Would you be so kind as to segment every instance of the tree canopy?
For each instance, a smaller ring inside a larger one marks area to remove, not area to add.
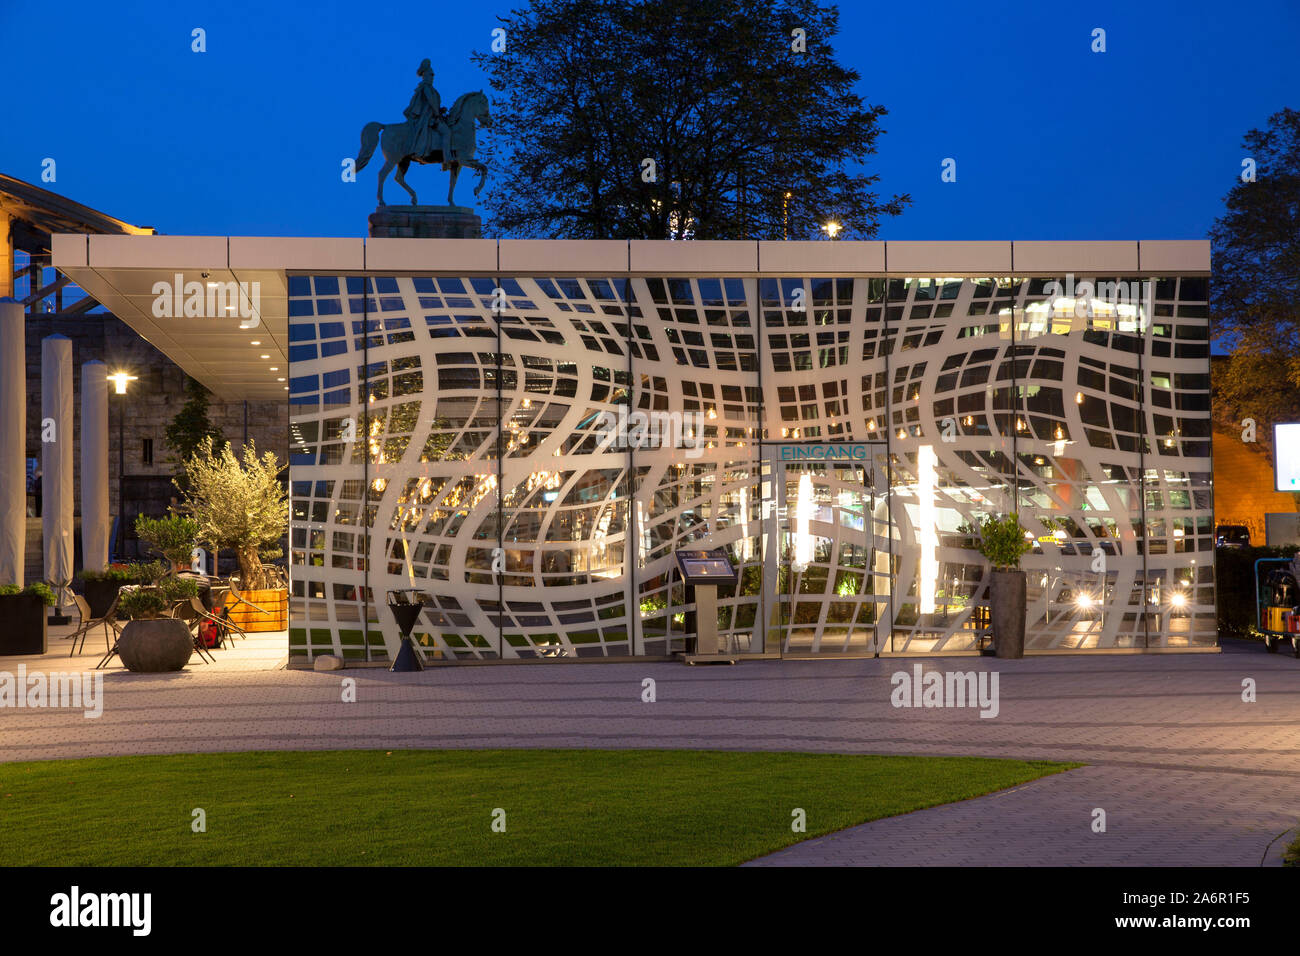
[[[861,168],[875,149],[885,108],[866,104],[854,89],[860,74],[837,63],[832,43],[838,28],[838,10],[807,0],[536,0],[504,17],[505,49],[475,53],[494,90],[492,139],[485,149],[493,176],[487,206],[500,234],[560,238],[792,239],[814,237],[828,220],[840,223],[843,237],[873,238],[883,217],[899,214],[911,198],[905,195],[882,199],[873,189],[879,178]]]
[[[1254,162],[1253,177],[1239,178],[1225,198],[1225,212],[1211,228],[1214,274],[1211,284],[1211,305],[1215,334],[1232,353],[1226,371],[1213,377],[1215,417],[1223,427],[1238,428],[1245,417],[1256,419],[1261,450],[1269,449],[1273,422],[1299,419],[1300,409],[1300,111],[1287,108],[1272,115],[1266,130],[1252,129],[1242,138],[1246,156]]]
[[[215,449],[211,437],[204,437],[186,464],[185,482],[173,482],[184,495],[185,508],[199,524],[199,540],[211,543],[214,548],[235,548],[240,568],[242,587],[259,590],[265,583],[261,554],[262,549],[277,543],[289,524],[289,507],[287,495],[279,480],[280,465],[274,452],[267,451],[260,459],[251,440],[243,449],[242,463],[228,444]]]
[[[177,466],[176,473],[183,487],[185,480],[185,465],[198,449],[204,439],[211,438],[215,447],[219,448],[226,443],[221,429],[209,419],[209,391],[195,379],[187,376],[186,381],[187,400],[164,430],[164,439],[172,453],[167,460]]]

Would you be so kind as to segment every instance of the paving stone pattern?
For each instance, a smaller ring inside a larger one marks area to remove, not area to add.
[[[105,674],[103,717],[87,720],[80,711],[0,708],[0,761],[124,754],[339,748],[678,748],[968,755],[1086,762],[1091,766],[974,800],[871,823],[796,845],[758,864],[1038,864],[1243,865],[1276,864],[1289,837],[1269,843],[1300,821],[1300,661],[1285,653],[1267,655],[1261,645],[1229,644],[1223,654],[926,659],[925,670],[998,672],[1001,710],[995,719],[980,718],[978,708],[893,708],[891,674],[912,671],[914,659],[745,662],[737,666],[692,667],[669,663],[558,663],[441,667],[407,675],[360,667],[329,673],[282,669],[275,645],[252,641],[210,665],[194,664],[172,675],[135,675],[114,667]],[[66,655],[0,659],[1,671],[70,669]],[[656,680],[657,702],[642,703],[642,679]],[[1106,833],[1092,832],[1093,808],[1107,811]],[[1257,702],[1242,702],[1242,679],[1255,679]],[[356,680],[356,703],[343,703],[342,680]],[[99,657],[88,653],[70,662],[82,670]]]

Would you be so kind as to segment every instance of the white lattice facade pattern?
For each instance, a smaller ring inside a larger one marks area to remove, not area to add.
[[[397,651],[397,629],[384,597],[394,589],[418,589],[428,604],[412,633],[428,657],[454,660],[662,655],[680,646],[690,607],[672,572],[675,549],[725,546],[739,571],[739,584],[720,593],[719,630],[733,652],[796,655],[972,650],[986,634],[988,569],[971,532],[985,515],[1016,511],[1036,542],[1023,561],[1029,581],[1026,649],[1193,647],[1215,643],[1207,286],[1205,276],[713,275],[461,275],[431,267],[426,274],[291,274],[289,278],[292,654],[301,659],[327,653],[381,661]]]

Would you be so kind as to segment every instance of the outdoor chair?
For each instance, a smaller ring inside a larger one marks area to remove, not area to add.
[[[70,656],[76,656],[78,652],[78,638],[83,649],[88,632],[98,626],[103,626],[106,646],[106,650],[111,651],[109,639],[110,628],[120,636],[121,627],[116,620],[116,610],[118,602],[116,597],[102,618],[91,618],[90,608],[83,596],[73,594],[79,612],[80,622],[78,629],[70,636],[73,642],[72,649]]]
[[[223,639],[231,637],[234,631],[244,632],[238,626],[229,621],[227,615],[217,613],[213,610],[208,610],[199,598],[193,596],[189,601],[189,613],[193,615],[191,619],[192,623],[196,628],[206,621],[216,625]]]
[[[236,634],[242,639],[246,639],[248,633],[239,624],[235,623],[230,614],[230,608],[225,605],[225,599],[229,591],[229,587],[213,587],[211,591],[211,607],[206,609],[208,613],[220,619],[224,633],[233,638]]]
[[[111,647],[104,656],[96,665],[96,669],[103,668],[114,655],[118,653],[119,643],[124,629],[117,625],[115,621],[113,625],[116,632],[116,638]],[[119,589],[118,594],[114,599],[105,617],[115,617],[116,609],[123,593],[134,590],[137,586],[126,585]]]
[[[200,634],[202,622],[206,619],[211,619],[198,597],[191,597],[185,601],[179,602],[172,607],[171,616],[184,621],[190,631],[194,650],[204,662],[215,663],[215,659],[202,641]]]
[[[265,609],[246,600],[241,594],[236,583],[238,579],[233,577],[229,580],[228,587],[228,593],[235,598],[235,604],[224,606],[227,613],[233,608],[242,603],[252,608],[256,611],[263,614],[268,613]],[[241,637],[245,637],[246,635],[242,628],[239,631]]]

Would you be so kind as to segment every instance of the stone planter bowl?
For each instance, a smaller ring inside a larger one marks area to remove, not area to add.
[[[125,667],[134,672],[166,672],[182,670],[186,665],[193,651],[193,640],[185,621],[173,618],[133,619],[126,624],[119,640],[118,649],[119,655]]]

